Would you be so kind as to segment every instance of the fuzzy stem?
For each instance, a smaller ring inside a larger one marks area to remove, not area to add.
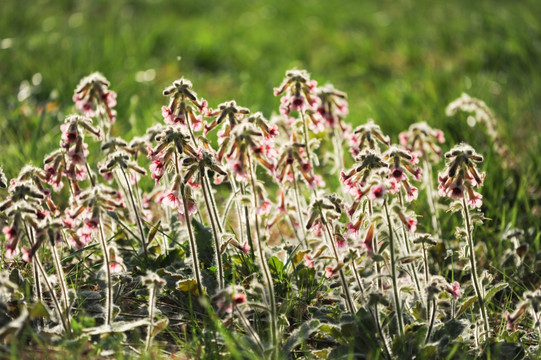
[[[432,332],[435,319],[436,311],[436,301],[434,298],[432,301],[432,311],[430,317],[429,325],[427,333],[425,339],[425,345],[427,344],[430,339],[431,334]],[[430,302],[427,298],[427,304],[431,303]]]
[[[351,314],[355,316],[356,308],[352,299],[346,279],[344,274],[343,269],[339,269],[339,274],[342,284],[347,307]],[[326,231],[328,235],[329,241],[331,243],[335,258],[338,264],[340,264],[340,260],[339,256],[338,251],[334,242],[332,233],[330,229],[329,224],[326,218],[321,213],[321,220],[323,224],[325,224]]]
[[[483,320],[485,332],[487,336],[489,332],[489,326],[487,314],[485,305],[484,296],[481,290],[477,273],[476,261],[474,255],[474,247],[472,235],[472,230],[471,221],[468,208],[465,197],[463,199],[463,212],[466,228],[467,237],[469,249],[469,257],[471,269],[471,273],[472,281],[476,294],[478,298],[478,302]]]
[[[220,216],[219,218],[216,202],[210,183],[209,178],[205,176],[204,178],[206,183],[210,200],[211,206],[213,213],[215,220],[216,218],[216,223],[218,227],[218,231],[223,234],[223,230],[220,220],[219,222]]]
[[[201,185],[204,197],[204,200],[207,208],[208,214],[210,221],[214,239],[215,246],[218,271],[218,276],[219,288],[222,289],[224,288],[224,275],[222,261],[220,242],[218,236],[217,226],[216,226],[211,204],[210,203],[207,186],[205,179],[205,168],[202,166],[200,166]]]
[[[255,261],[255,257],[253,240],[251,232],[249,217],[248,209],[247,206],[243,206],[245,222],[247,238],[248,239],[248,243],[250,247],[250,251],[252,260]],[[246,194],[246,190],[244,184],[240,183],[241,189],[241,194],[244,195]]]
[[[261,262],[261,266],[267,286],[269,295],[271,315],[271,334],[273,347],[272,358],[276,359],[278,355],[277,319],[275,295],[274,290],[274,285],[263,250],[263,245],[259,229],[259,221],[257,211],[254,211],[255,224],[256,240],[257,240],[259,257]],[[254,202],[254,206],[257,207],[256,185],[252,162],[250,154],[248,152],[248,162]]]
[[[150,323],[147,330],[147,335],[145,345],[145,352],[149,351],[152,339],[152,332],[154,325],[154,313],[155,305],[156,293],[157,291],[156,286],[151,286],[149,293],[149,306],[148,310],[149,314],[149,321]]]
[[[60,257],[57,250],[53,239],[51,237],[51,245],[53,257],[55,264],[57,275],[59,279],[60,287],[62,292],[64,303],[64,308],[66,320],[66,324],[70,324],[70,319],[69,298],[67,288],[67,284],[64,272],[61,264]]]
[[[106,275],[106,305],[105,303],[106,312],[105,325],[111,325],[113,316],[113,294],[112,279],[111,275],[110,266],[109,252],[108,250],[102,223],[101,216],[98,220],[99,235],[99,239],[100,245],[102,249],[104,262],[104,266]]]
[[[422,292],[419,280],[417,274],[417,272],[413,263],[409,263],[410,272],[413,274],[416,287],[420,297],[422,298]],[[402,224],[402,232],[406,249],[408,255],[411,255],[410,240],[405,224]],[[400,205],[403,206],[403,196],[402,191],[399,191],[399,197]]]
[[[185,192],[185,186],[181,184],[181,193],[186,221],[187,230],[189,236],[190,250],[192,254],[192,257],[198,290],[200,295],[203,295],[202,283],[201,278],[199,261],[197,251],[197,245],[194,236],[187,204],[187,198]],[[219,252],[219,249],[216,251]]]
[[[295,175],[294,173],[293,178],[294,190],[297,208],[297,210],[299,218],[299,223],[302,230],[303,237],[302,244],[303,242],[305,248],[307,247],[306,230],[305,232],[304,225],[304,219],[302,215],[302,213],[299,194],[300,192],[297,180]]]
[[[386,198],[384,202],[384,207],[386,215],[388,227],[390,249],[391,267],[391,275],[393,286],[394,299],[396,308],[398,326],[399,330],[399,335],[402,336],[404,335],[404,326],[402,317],[402,313],[400,304],[399,291],[397,283],[396,265],[395,242],[392,224],[388,207],[387,200]]]
[[[141,242],[144,252],[145,259],[148,260],[147,246],[143,227],[142,223],[137,207],[133,193],[132,188],[124,168],[120,167],[122,173],[128,189],[128,192],[136,220],[140,235]]]
[[[431,218],[433,230],[435,230],[440,240],[442,235],[441,228],[439,224],[438,216],[438,212],[436,202],[436,198],[434,192],[432,169],[429,163],[427,158],[425,157],[423,162],[424,168],[425,178],[428,179],[425,185],[427,189],[427,194],[429,206],[431,213]]]
[[[60,303],[57,297],[54,289],[47,276],[47,274],[39,258],[36,253],[35,262],[42,276],[42,278],[51,295],[55,309],[65,331],[70,335],[71,331],[62,311]]]

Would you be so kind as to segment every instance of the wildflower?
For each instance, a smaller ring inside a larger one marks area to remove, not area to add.
[[[233,99],[232,101],[226,102],[219,105],[217,110],[207,112],[207,116],[212,117],[216,117],[210,124],[204,126],[205,130],[205,134],[212,130],[219,125],[225,120],[228,120],[225,127],[220,135],[221,138],[227,137],[230,131],[235,128],[235,127],[245,115],[250,113],[249,109],[240,106],[239,107]]]
[[[314,262],[312,258],[307,254],[305,254],[304,257],[304,265],[309,268],[313,268],[314,266]]]
[[[438,176],[440,184],[438,189],[441,196],[446,196],[455,199],[465,199],[471,208],[479,208],[482,204],[482,196],[473,190],[482,185],[485,174],[478,171],[476,164],[483,161],[483,157],[476,153],[474,149],[470,146],[465,144],[461,144],[456,146],[449,152],[445,154],[447,161],[445,169]]]
[[[192,131],[198,131],[202,129],[202,116],[195,113],[196,108],[200,113],[204,113],[208,104],[204,99],[198,99],[196,93],[192,90],[193,84],[189,80],[182,78],[172,82],[174,83],[163,91],[163,96],[170,96],[170,104],[166,107],[162,107],[162,115],[166,124],[174,125],[179,124],[186,126],[188,126],[187,120],[190,120]]]
[[[110,247],[109,250],[110,261],[109,266],[111,273],[119,273],[123,271],[125,271],[125,266],[123,262],[123,259],[118,255],[117,251],[114,247]]]
[[[375,151],[379,149],[377,143],[378,141],[386,146],[390,146],[390,138],[384,135],[378,125],[376,125],[372,119],[369,119],[367,123],[357,127],[350,136],[350,149],[351,153],[355,156],[359,155],[363,150],[368,149]]]
[[[400,144],[413,153],[417,152],[422,156],[430,160],[436,160],[440,158],[442,154],[442,149],[436,144],[445,142],[443,131],[437,129],[433,129],[425,122],[411,124],[407,132],[401,132],[399,135],[399,140]]]
[[[455,300],[457,300],[461,297],[462,293],[460,286],[460,284],[456,281],[451,284],[448,284],[446,288],[446,291],[452,295]]]
[[[102,74],[96,72],[82,79],[74,91],[73,100],[77,108],[86,116],[93,117],[96,115],[97,107],[100,105],[104,107],[106,115],[108,116],[111,123],[115,122],[116,116],[116,111],[112,109],[116,106],[116,93],[110,90],[109,89],[110,84]]]
[[[310,79],[310,76],[307,71],[294,69],[286,72],[286,76],[280,86],[274,89],[274,95],[278,96],[284,93],[286,94],[281,98],[280,113],[289,117],[290,111],[303,111],[310,108],[314,105],[315,101],[313,94],[318,82]]]
[[[315,89],[314,100],[314,106],[315,110],[310,109],[306,112],[311,121],[311,126],[315,133],[319,130],[340,128],[339,129],[344,133],[348,132],[350,128],[343,122],[343,118],[348,114],[348,105],[346,99],[346,94],[335,89],[333,85],[329,84]]]
[[[327,278],[331,278],[334,274],[333,268],[330,266],[326,266],[325,269],[325,277]]]

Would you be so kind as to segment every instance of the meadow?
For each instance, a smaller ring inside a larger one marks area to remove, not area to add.
[[[538,61],[541,57],[541,4],[535,1],[460,1],[437,4],[427,1],[334,2],[310,1],[145,1],[10,1],[0,5],[0,115],[0,167],[5,175],[0,193],[1,260],[0,299],[0,357],[5,358],[161,358],[433,358],[534,358],[539,355],[541,283],[540,226],[541,78]]]

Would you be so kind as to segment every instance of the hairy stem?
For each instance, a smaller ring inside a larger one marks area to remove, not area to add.
[[[203,295],[202,283],[201,278],[199,261],[197,251],[197,246],[193,232],[190,216],[188,211],[187,198],[185,192],[185,186],[181,184],[181,192],[186,223],[189,238],[190,250],[192,254],[192,259],[194,267],[194,271],[198,288],[199,294]],[[219,249],[216,250],[219,252]]]
[[[489,330],[488,316],[487,316],[484,298],[484,295],[479,284],[479,279],[478,279],[476,262],[474,254],[474,247],[472,235],[473,228],[472,227],[467,203],[465,198],[463,198],[463,212],[465,223],[468,243],[469,249],[469,257],[471,269],[471,273],[472,281],[478,300],[478,302],[483,320],[485,333],[488,335],[490,328]]]
[[[156,298],[156,293],[157,291],[156,286],[151,286],[149,293],[149,305],[148,309],[149,315],[149,321],[150,323],[147,330],[147,335],[145,345],[145,351],[148,352],[150,348],[152,340],[152,332],[154,325],[154,313]]]
[[[220,241],[219,240],[217,226],[216,227],[214,216],[210,202],[208,193],[207,184],[205,180],[205,169],[202,165],[200,167],[201,185],[203,192],[204,199],[207,209],[213,233],[214,240],[216,252],[217,265],[218,271],[218,276],[219,288],[222,289],[224,288],[224,275],[222,261]]]
[[[268,289],[268,295],[270,304],[271,316],[271,334],[273,347],[272,358],[277,358],[278,354],[277,320],[276,305],[274,289],[274,285],[263,250],[263,245],[259,229],[259,221],[257,211],[254,212],[256,238],[258,246],[258,251],[262,269]],[[257,206],[256,181],[250,154],[248,152],[248,162],[254,202],[254,207],[258,207]]]
[[[356,308],[351,296],[347,282],[342,267],[339,271],[339,275],[341,280],[347,307],[351,314],[355,316]],[[328,235],[329,241],[331,245],[337,264],[340,264],[340,260],[337,248],[331,231],[327,219],[321,213],[321,220],[323,224],[325,224],[326,231]]]
[[[130,200],[136,220],[140,235],[141,243],[144,253],[145,259],[148,260],[147,246],[143,227],[140,215],[138,211],[138,207],[137,207],[131,186],[127,175],[124,169],[121,166],[121,171],[123,175],[127,187]]]
[[[393,291],[396,310],[399,333],[400,337],[404,335],[404,326],[402,317],[402,313],[400,303],[399,291],[397,282],[396,263],[395,241],[394,237],[393,228],[388,207],[387,198],[384,202],[384,207],[387,220],[388,228],[390,249],[391,269],[391,277],[393,285]]]
[[[113,317],[113,290],[111,273],[110,266],[110,259],[102,223],[101,216],[98,220],[99,235],[99,239],[100,245],[102,249],[103,255],[104,265],[106,277],[105,281],[106,283],[106,302],[105,307],[106,311],[105,324],[107,325],[111,325]]]

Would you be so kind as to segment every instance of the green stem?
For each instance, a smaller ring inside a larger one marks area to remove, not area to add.
[[[69,299],[66,280],[64,272],[61,264],[60,257],[57,250],[53,239],[51,239],[51,245],[53,257],[55,264],[57,275],[59,279],[60,287],[62,292],[64,303],[64,311],[66,319],[66,323],[70,325],[70,318]]]
[[[134,213],[139,231],[140,235],[141,242],[144,252],[145,259],[148,260],[147,246],[143,227],[141,219],[138,211],[137,210],[137,205],[136,205],[132,189],[128,178],[124,168],[120,168],[127,186],[130,200]]]
[[[154,325],[154,313],[155,305],[156,293],[157,291],[155,286],[152,286],[149,292],[149,321],[150,323],[147,330],[147,334],[145,346],[145,352],[148,352],[150,348],[152,337],[152,332]]]
[[[388,207],[387,200],[386,198],[384,202],[384,207],[386,215],[388,225],[389,241],[390,247],[391,269],[391,275],[393,286],[394,299],[396,308],[398,326],[399,330],[399,335],[402,336],[404,335],[404,326],[402,317],[402,313],[400,303],[399,291],[397,283],[396,265],[395,242],[392,224]]]
[[[191,226],[191,221],[188,209],[187,198],[185,192],[185,187],[183,183],[181,186],[181,194],[182,198],[187,229],[189,237],[190,249],[192,254],[192,258],[193,262],[195,275],[199,293],[202,297],[203,293],[201,277],[199,261],[197,251],[197,245],[194,237],[193,230]],[[219,249],[216,250],[219,252]]]
[[[474,247],[472,235],[472,230],[471,221],[468,208],[465,197],[463,199],[463,213],[465,221],[467,237],[469,249],[469,257],[471,269],[471,273],[472,281],[478,300],[478,302],[483,320],[486,337],[488,334],[490,329],[489,328],[488,318],[485,305],[484,296],[481,290],[477,273],[477,269],[476,262],[474,255]]]
[[[101,216],[98,220],[99,235],[99,239],[100,245],[102,249],[106,276],[106,305],[105,303],[106,312],[105,325],[111,325],[113,317],[113,293],[112,280],[110,268],[110,264],[109,253],[106,242],[102,223]]]
[[[273,347],[272,358],[276,359],[278,355],[277,319],[275,295],[274,290],[274,285],[263,250],[263,245],[259,229],[259,221],[257,211],[254,212],[256,238],[258,246],[258,251],[262,269],[266,282],[268,288],[271,312],[271,334]],[[248,152],[248,163],[252,188],[252,192],[254,201],[254,207],[257,207],[257,201],[255,177],[253,169],[253,166],[250,154]]]
[[[432,311],[430,317],[429,325],[427,333],[425,339],[425,345],[427,344],[430,339],[431,334],[432,332],[435,319],[436,311],[436,301],[434,298],[432,301]],[[427,298],[427,304],[431,303],[430,302]]]
[[[218,269],[218,276],[219,288],[222,289],[224,288],[224,275],[222,262],[221,249],[217,228],[209,198],[208,191],[209,191],[206,186],[205,175],[205,168],[200,165],[201,186],[210,221],[213,234],[216,252],[217,265]]]
[[[339,274],[344,292],[347,307],[351,314],[355,316],[356,308],[351,296],[347,282],[342,267],[339,271]],[[321,213],[321,220],[323,224],[325,224],[326,231],[328,235],[329,241],[331,245],[337,264],[340,264],[340,260],[337,248],[333,238],[333,236],[328,223],[327,219]]]
[[[422,298],[422,289],[418,278],[416,269],[415,268],[413,263],[410,263],[409,266],[410,271],[413,275],[417,290],[420,297]],[[402,224],[402,232],[406,249],[408,255],[411,255],[410,240],[405,224]],[[403,195],[402,191],[399,191],[399,198],[400,204],[403,208]]]
[[[428,180],[425,185],[427,189],[427,194],[429,206],[431,213],[432,228],[435,230],[440,240],[442,235],[440,225],[439,227],[438,212],[436,202],[436,198],[434,192],[432,169],[429,163],[427,158],[425,156],[424,163],[424,170],[425,176]]]
[[[303,243],[305,248],[307,248],[307,244],[306,233],[304,226],[304,219],[302,215],[302,213],[299,194],[300,192],[296,176],[294,173],[293,178],[294,190],[297,208],[298,215],[299,217],[299,225],[302,230],[303,239],[302,242]]]

